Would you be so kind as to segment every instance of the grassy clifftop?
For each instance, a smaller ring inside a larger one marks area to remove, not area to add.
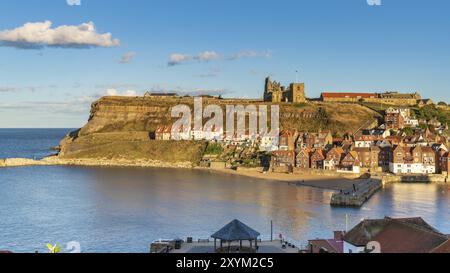
[[[285,105],[282,109],[281,125],[285,128],[295,129],[302,131],[316,132],[320,130],[325,131],[330,131],[334,133],[340,133],[355,132],[359,129],[370,127],[382,116],[378,113],[366,107],[356,104],[326,103],[315,103],[311,104]]]
[[[87,135],[92,133],[145,131],[149,132],[154,131],[159,125],[171,125],[176,119],[171,118],[170,111],[173,106],[180,104],[188,105],[193,110],[193,98],[178,98],[159,100],[140,98],[114,97],[104,97],[93,104],[89,122],[80,131],[79,135]],[[382,115],[366,107],[356,104],[322,103],[294,104],[280,104],[281,112],[281,123],[283,128],[288,129],[295,129],[303,131],[307,131],[330,130],[334,132],[350,132],[355,131],[369,122],[375,120]],[[208,99],[203,101],[204,105],[214,104],[222,107],[225,114],[225,107],[230,104],[234,105],[263,104],[267,103],[248,100],[228,100]]]

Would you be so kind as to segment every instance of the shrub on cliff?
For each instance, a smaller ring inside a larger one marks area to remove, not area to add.
[[[208,155],[221,155],[224,151],[223,147],[219,144],[213,143],[209,143],[205,151],[205,154]]]

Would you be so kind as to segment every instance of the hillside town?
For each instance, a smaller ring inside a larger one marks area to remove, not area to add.
[[[325,102],[334,103],[355,103],[372,102],[382,103],[387,106],[382,112],[382,117],[373,128],[363,128],[356,132],[339,133],[325,130],[316,132],[302,132],[284,127],[278,136],[244,133],[230,137],[224,129],[215,127],[208,132],[191,128],[182,132],[183,136],[172,136],[171,126],[159,126],[154,134],[154,139],[163,141],[186,139],[209,141],[209,146],[216,147],[215,152],[205,155],[205,164],[211,166],[231,167],[246,162],[253,166],[264,167],[268,171],[284,173],[300,173],[313,170],[318,171],[354,174],[371,173],[414,174],[420,175],[439,174],[448,174],[450,166],[448,129],[448,124],[440,122],[436,116],[419,117],[411,105],[420,109],[424,107],[439,108],[430,100],[423,100],[419,93],[407,94],[391,92],[382,94],[368,93],[322,93],[321,99]],[[264,96],[264,101],[282,103],[306,103],[304,84],[293,83],[286,88],[266,77]]]

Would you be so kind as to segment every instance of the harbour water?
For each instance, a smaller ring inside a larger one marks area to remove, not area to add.
[[[83,252],[148,252],[150,243],[155,239],[192,236],[196,238],[206,238],[230,221],[237,218],[259,231],[264,239],[270,239],[270,221],[273,220],[275,238],[281,233],[298,245],[305,244],[308,239],[332,237],[332,230],[345,230],[346,226],[350,228],[364,218],[420,216],[442,232],[450,234],[450,187],[431,184],[397,184],[388,186],[378,193],[360,209],[330,207],[329,203],[332,191],[306,187],[298,187],[282,182],[265,181],[229,175],[221,175],[198,171],[164,169],[118,168],[46,167],[0,168],[0,248],[20,252],[46,251],[46,243],[60,243],[63,247],[70,241],[79,241]],[[0,134],[0,157],[41,157],[51,152],[48,147],[55,146],[68,130],[9,130],[1,129]]]

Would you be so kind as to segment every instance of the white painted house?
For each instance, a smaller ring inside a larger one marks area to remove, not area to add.
[[[263,151],[269,152],[276,151],[279,149],[279,137],[277,136],[273,136],[269,134],[266,134],[261,137],[261,140],[259,148],[262,152]]]

